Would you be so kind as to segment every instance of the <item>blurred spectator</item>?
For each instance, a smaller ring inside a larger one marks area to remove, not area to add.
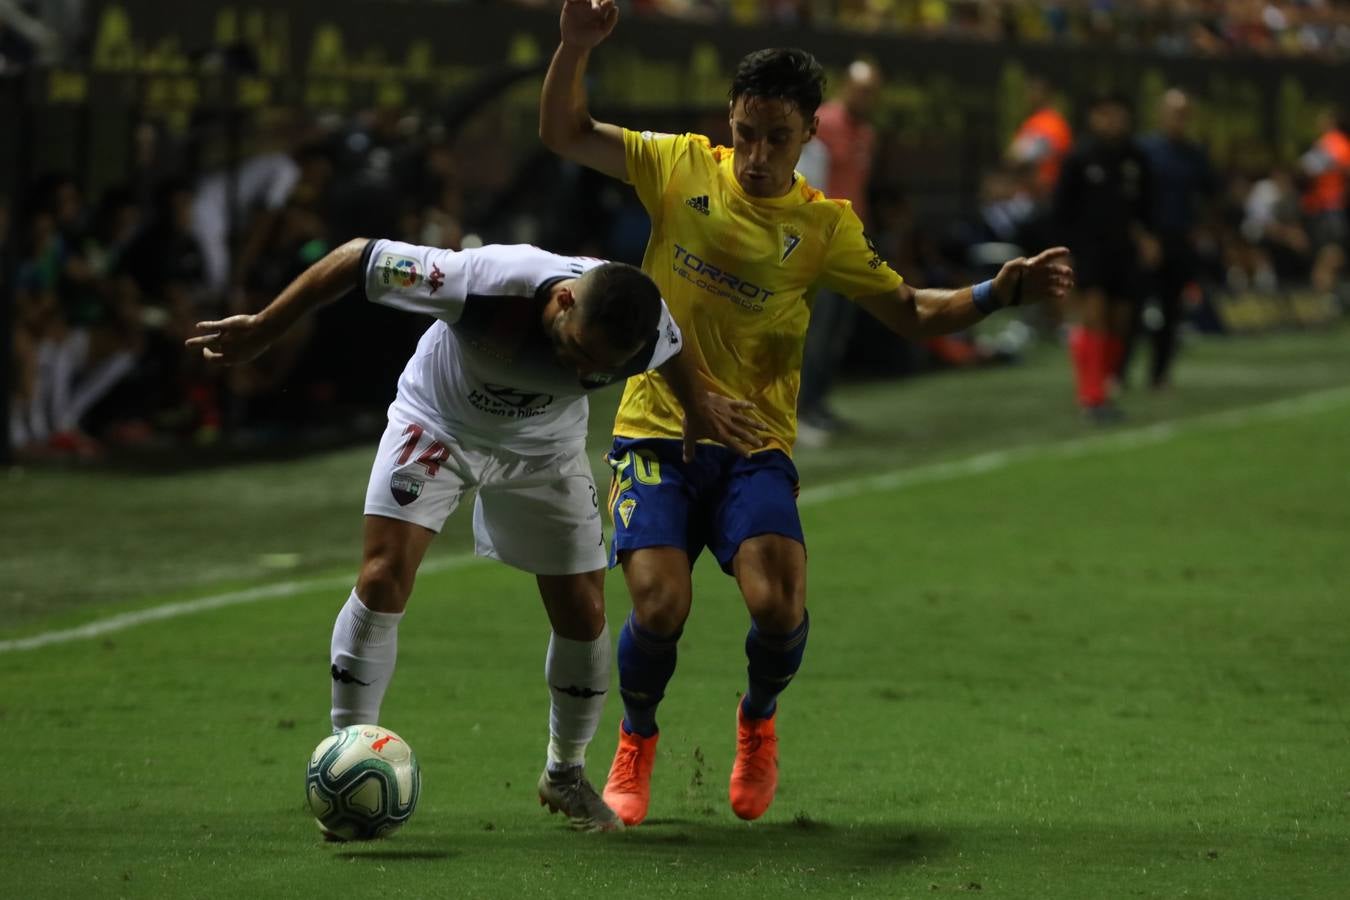
[[[1333,290],[1338,275],[1344,265],[1347,233],[1347,187],[1350,182],[1350,137],[1346,136],[1344,124],[1335,110],[1328,109],[1319,114],[1318,125],[1320,136],[1299,162],[1308,182],[1302,201],[1304,211],[1309,218],[1310,233],[1316,249],[1311,278],[1314,289],[1325,292]]]
[[[1049,217],[1049,207],[1064,159],[1073,144],[1072,128],[1055,104],[1055,91],[1046,76],[1031,74],[1025,84],[1026,117],[1019,125],[1005,152],[1005,159],[1012,171],[987,175],[982,190],[982,211],[984,221],[990,232],[982,240],[1010,243],[1028,247],[1046,245],[1054,239],[1045,226]],[[1056,332],[1065,318],[1069,297],[1054,303],[1041,305],[1034,314],[1044,332]],[[1021,254],[1019,249],[1006,258]]]
[[[1053,104],[1053,89],[1043,76],[1030,76],[1026,83],[1026,100],[1030,113],[1019,126],[1007,151],[1007,158],[1013,165],[1029,169],[1037,200],[1045,200],[1052,196],[1064,157],[1068,154],[1073,142],[1072,131],[1066,119]]]
[[[206,287],[204,254],[192,230],[193,188],[188,178],[169,178],[157,188],[149,221],[126,251],[121,272],[135,284],[141,300],[141,318],[146,327],[136,368],[113,401],[116,411],[113,439],[118,444],[149,443],[156,433],[195,434],[199,439],[215,433],[219,426],[217,375],[205,370],[196,354],[185,352],[183,342],[197,321],[215,315],[216,308]]]
[[[363,304],[335,303],[312,321],[325,353],[296,332],[296,345],[267,359],[270,366],[220,375],[180,349],[183,334],[199,319],[259,306],[314,254],[360,233],[389,233],[417,243],[455,248],[467,240],[541,241],[573,252],[638,261],[648,232],[645,214],[618,182],[531,159],[534,139],[503,141],[512,124],[509,109],[494,112],[448,131],[410,111],[387,109],[331,118],[279,152],[246,158],[235,168],[237,206],[229,209],[229,177],[196,168],[193,147],[223,148],[224,132],[196,126],[185,139],[158,110],[129,114],[127,186],[87,205],[79,182],[66,176],[44,180],[30,202],[15,206],[9,237],[17,255],[10,435],[31,454],[52,454],[54,432],[65,453],[96,453],[102,445],[271,434],[287,439],[312,425],[351,422],[349,412],[386,403],[379,370],[401,368],[416,322]],[[872,98],[851,99],[854,66],[838,100],[821,108],[820,138],[807,144],[798,168],[812,185],[853,201],[882,251],[913,284],[960,284],[1011,246],[1044,246],[1036,200],[1046,195],[1069,138],[1068,123],[1032,124],[1049,112],[1050,87],[1042,81],[1029,86],[1030,117],[1008,151],[1023,166],[997,166],[983,175],[975,197],[969,177],[991,148],[982,144],[925,183],[915,180],[912,209],[899,185],[954,145],[908,130],[880,154],[884,190],[867,192],[875,140],[868,123]],[[1350,57],[1350,3],[1144,2],[973,0],[652,0],[625,3],[625,12],[747,22],[921,31],[957,40],[1084,43],[1097,42],[1194,55],[1250,52]],[[1346,169],[1336,164],[1345,133],[1327,126],[1301,165],[1243,170],[1217,204],[1226,215],[1215,219],[1223,258],[1212,276],[1237,288],[1297,287],[1311,277],[1326,286],[1343,262],[1336,235],[1344,232]],[[841,321],[811,330],[804,361],[802,422],[838,427],[828,404],[829,383],[848,333],[852,306],[844,306]],[[1196,214],[1190,193],[1168,189],[1154,211],[1167,246],[1181,246],[1186,226],[1167,227],[1168,205],[1181,205],[1180,221]],[[0,71],[16,46],[28,62],[36,51],[0,18]],[[967,346],[952,353],[930,346],[926,358],[974,359]],[[706,134],[726,127],[724,110],[713,127],[692,128]],[[940,255],[925,235],[945,235]],[[822,296],[815,307],[819,320],[832,301]],[[564,206],[580,213],[566,218],[551,212]],[[554,10],[558,0],[536,0],[535,5]],[[1158,148],[1169,148],[1167,121]],[[854,350],[869,337],[859,328]],[[238,245],[230,258],[230,226]]]
[[[34,209],[16,280],[15,353],[17,394],[10,426],[12,443],[21,456],[53,452],[95,457],[101,449],[82,429],[84,416],[132,370],[139,335],[135,295],[127,284],[111,277],[113,266],[136,228],[136,212],[119,192],[109,193],[92,228],[85,232],[83,206],[77,186],[67,175],[42,180],[34,196]]]
[[[0,74],[19,70],[38,62],[46,63],[57,61],[61,52],[61,35],[50,25],[43,21],[31,3],[23,3],[16,0],[0,0]]]
[[[1293,174],[1287,167],[1276,167],[1265,177],[1257,181],[1248,188],[1241,205],[1243,215],[1240,232],[1244,242],[1230,248],[1228,278],[1230,286],[1241,290],[1253,285],[1273,291],[1280,282],[1296,282],[1307,278],[1311,266],[1312,242],[1301,218],[1299,197]]]
[[[232,266],[237,270],[242,263],[231,258],[231,229],[242,234],[255,212],[274,213],[284,205],[301,174],[300,168],[288,154],[275,152],[256,155],[241,162],[232,173],[225,170],[216,171],[202,178],[197,187],[192,207],[192,229],[203,254],[207,288],[214,294],[223,296],[238,276],[232,276]]]
[[[1001,243],[1016,246],[1018,251],[1011,258],[1020,255],[1022,247],[1031,246],[1035,241],[1028,238],[1028,229],[1032,226],[1038,211],[1036,200],[1023,186],[1025,182],[1014,173],[1005,169],[996,169],[985,174],[982,180],[976,229],[966,235],[969,244],[988,243]]]
[[[818,125],[812,144],[820,145],[814,160],[808,160],[808,165],[824,163],[822,172],[807,181],[832,198],[849,200],[866,228],[872,223],[866,202],[876,146],[876,133],[870,121],[883,82],[876,65],[859,59],[848,66],[845,82],[837,97],[821,105],[817,111]],[[822,289],[815,298],[803,355],[798,410],[798,440],[807,446],[823,444],[829,435],[845,426],[827,402],[833,379],[845,351],[856,315],[856,307],[847,297]]]
[[[1177,55],[1263,54],[1350,58],[1350,4],[1342,0],[1108,0],[836,0],[632,0],[626,6],[638,14],[667,16],[702,21],[724,19],[739,23],[806,23],[869,31],[909,31],[974,40],[1009,40],[1132,47]],[[545,0],[515,0],[527,6],[547,5]]]
[[[424,245],[459,250],[463,239],[463,189],[460,173],[450,146],[443,140],[429,147],[425,158],[426,200],[423,206],[419,232],[414,241]]]
[[[1153,275],[1153,293],[1160,314],[1156,322],[1148,322],[1143,304],[1138,305],[1117,375],[1123,381],[1134,344],[1144,331],[1150,332],[1152,351],[1150,373],[1150,386],[1160,388],[1167,386],[1183,314],[1183,292],[1199,273],[1197,242],[1204,212],[1220,189],[1205,150],[1188,137],[1191,109],[1190,97],[1176,88],[1166,91],[1161,100],[1159,132],[1144,137],[1140,143],[1151,167],[1153,191],[1153,226],[1160,243],[1161,259]]]

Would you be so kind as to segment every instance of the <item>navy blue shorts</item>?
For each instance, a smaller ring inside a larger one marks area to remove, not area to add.
[[[731,564],[742,542],[757,535],[778,533],[805,545],[797,507],[798,473],[790,457],[778,450],[759,451],[747,459],[722,446],[699,444],[693,463],[682,461],[682,441],[670,439],[616,439],[607,458],[614,473],[608,502],[615,528],[610,550],[610,567],[616,565],[621,552],[656,546],[673,546],[687,551],[691,565],[705,546],[710,549],[724,571],[731,575]]]

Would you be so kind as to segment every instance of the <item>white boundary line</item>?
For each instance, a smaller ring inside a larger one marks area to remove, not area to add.
[[[179,617],[220,608],[291,596],[316,590],[351,590],[353,575],[325,576],[283,582],[156,606],[99,619],[75,628],[45,632],[25,638],[0,641],[0,653],[35,649],[49,645],[96,637],[130,628],[150,622]],[[425,561],[418,572],[430,573],[452,570],[477,562],[477,557],[464,553]]]
[[[799,505],[810,505],[877,491],[892,490],[986,473],[1030,460],[1080,457],[1097,452],[1130,449],[1164,443],[1180,435],[1221,428],[1236,427],[1256,422],[1281,419],[1330,409],[1350,401],[1350,386],[1319,391],[1290,398],[1134,428],[1111,431],[1080,438],[1030,445],[984,453],[956,460],[885,472],[875,475],[845,480],[803,490],[799,496]]]
[[[1246,407],[1076,439],[1037,444],[836,482],[801,491],[800,506],[811,506],[866,493],[895,490],[987,473],[1030,460],[1079,457],[1096,453],[1161,444],[1185,434],[1301,415],[1333,408],[1350,401],[1350,387],[1341,387]],[[0,641],[0,654],[92,638],[149,623],[242,604],[292,596],[316,590],[349,588],[353,580],[350,575],[293,580],[161,605],[99,619],[79,627],[40,633],[29,637]],[[420,571],[428,573],[454,570],[483,561],[469,553],[426,560]]]

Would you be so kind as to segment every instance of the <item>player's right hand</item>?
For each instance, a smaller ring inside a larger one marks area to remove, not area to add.
[[[752,415],[754,404],[744,400],[736,400],[711,391],[704,391],[696,408],[686,410],[683,422],[683,458],[687,463],[693,460],[697,442],[701,439],[710,439],[730,448],[742,456],[747,457],[764,444],[763,436],[767,431],[766,426]]]
[[[259,315],[235,315],[222,320],[199,322],[195,326],[198,334],[185,340],[185,344],[190,347],[200,347],[204,358],[211,363],[222,365],[234,365],[249,362],[263,353],[278,336]]]
[[[565,0],[560,19],[562,43],[582,49],[591,49],[604,40],[613,30],[618,19],[618,9],[614,0]]]

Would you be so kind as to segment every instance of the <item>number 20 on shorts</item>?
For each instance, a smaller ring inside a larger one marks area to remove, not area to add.
[[[660,483],[660,464],[654,452],[640,449],[627,452],[611,462],[614,474],[614,483],[611,502],[632,486],[634,477],[640,484],[655,485]]]

